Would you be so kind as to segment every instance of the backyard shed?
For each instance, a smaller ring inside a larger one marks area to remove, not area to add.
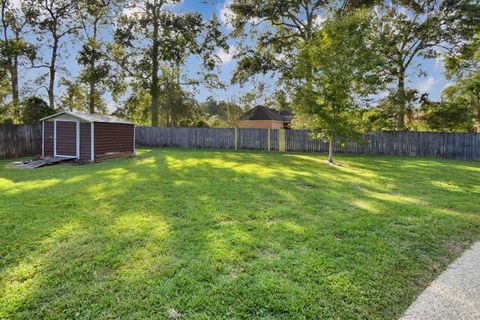
[[[42,158],[55,158],[59,157],[70,158],[75,158],[82,161],[88,161],[92,162],[112,158],[123,156],[130,156],[135,154],[135,128],[134,124],[114,116],[102,115],[97,115],[64,111],[45,118],[41,119],[42,127]]]

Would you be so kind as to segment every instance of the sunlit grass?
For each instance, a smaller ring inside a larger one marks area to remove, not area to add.
[[[33,170],[16,170],[8,167],[9,161],[0,161],[0,319],[56,319],[165,318],[172,308],[184,318],[202,319],[235,318],[253,319],[389,319],[399,317],[420,291],[472,242],[480,239],[480,163],[432,159],[339,155],[340,167],[326,166],[325,155],[161,149],[142,149],[138,157],[84,166],[61,165]]]

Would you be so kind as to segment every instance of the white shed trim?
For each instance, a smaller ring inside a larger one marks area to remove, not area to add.
[[[80,121],[77,120],[76,123],[76,153],[77,159],[80,159]]]
[[[91,153],[91,161],[94,161],[94,122],[91,122],[91,147],[90,145]]]
[[[42,120],[42,157],[44,157],[44,123]]]
[[[54,153],[54,157],[58,156],[57,155],[57,150],[56,135],[57,123],[55,119],[54,122],[54,135],[53,139]]]

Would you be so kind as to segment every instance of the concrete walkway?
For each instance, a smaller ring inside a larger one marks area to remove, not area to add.
[[[439,320],[461,320],[480,319],[480,242],[477,242],[459,258],[454,262],[435,280],[425,290],[409,308],[401,319],[404,320],[428,320],[432,319]]]

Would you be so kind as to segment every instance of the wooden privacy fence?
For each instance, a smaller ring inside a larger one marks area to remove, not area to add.
[[[0,125],[0,158],[12,158],[17,157],[38,155],[41,154],[41,125]]]
[[[322,141],[309,139],[308,131],[299,130],[212,128],[166,128],[136,127],[136,143],[140,146],[193,148],[224,149],[306,152],[328,152],[328,144]],[[377,154],[439,157],[472,160],[480,160],[480,133],[443,133],[421,132],[378,132],[364,136],[365,143],[348,142],[344,148],[338,144],[333,145],[335,152],[344,153]],[[0,158],[10,158],[37,155],[41,153],[41,125],[0,125]]]
[[[328,144],[322,141],[310,139],[308,131],[302,130],[264,129],[258,129],[182,128],[166,128],[136,127],[136,143],[140,146],[169,147],[226,149],[306,152],[328,152]],[[480,160],[480,133],[446,133],[424,132],[377,132],[363,137],[365,143],[348,142],[344,147],[335,142],[334,151],[340,153],[377,154],[415,156],[438,157],[471,160]]]

